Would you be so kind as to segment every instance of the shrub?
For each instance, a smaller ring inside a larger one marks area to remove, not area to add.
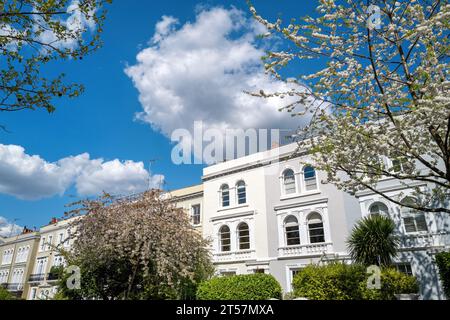
[[[391,300],[395,299],[395,294],[418,293],[418,285],[415,278],[402,273],[392,268],[382,269],[381,280],[381,289],[367,289],[367,281],[370,274],[366,274],[366,268],[358,264],[349,265],[338,263],[334,263],[325,266],[311,265],[306,267],[298,272],[293,281],[294,293],[295,297],[303,297],[314,300],[359,300],[363,299],[372,300]]]
[[[303,297],[314,300],[339,300],[360,299],[359,287],[359,283],[365,280],[365,268],[359,265],[349,265],[338,263],[334,263],[325,266],[309,265],[298,272],[293,281],[294,293],[295,297]]]
[[[281,299],[282,295],[282,289],[280,285],[272,275],[264,274],[251,274],[247,275],[239,275],[227,277],[216,277],[202,283],[197,290],[197,299],[202,300],[267,300],[272,298]]]
[[[436,255],[436,262],[439,270],[440,278],[444,288],[445,295],[446,295],[449,300],[450,298],[450,252],[441,252]]]
[[[396,253],[399,244],[399,240],[395,235],[395,222],[389,217],[371,215],[360,220],[353,229],[348,240],[348,245],[350,256],[354,262],[367,266],[374,265],[389,266]]]
[[[15,300],[15,297],[8,291],[2,286],[0,284],[0,300]]]
[[[363,299],[372,300],[396,300],[395,294],[414,294],[419,291],[419,287],[417,281],[415,277],[409,276],[396,270],[392,268],[382,269],[381,280],[381,289],[377,290],[369,289],[367,287],[367,281],[360,283],[360,286]]]

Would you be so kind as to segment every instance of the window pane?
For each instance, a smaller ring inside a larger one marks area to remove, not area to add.
[[[243,223],[241,224],[240,224],[238,228],[239,248],[241,250],[245,250],[250,249],[250,243],[249,228],[247,224]]]
[[[192,208],[192,222],[195,226],[196,225],[200,224],[200,205],[193,205]]]
[[[225,252],[231,250],[230,231],[229,227],[227,226],[223,226],[220,230],[219,235],[220,237],[220,241],[221,251]]]
[[[427,224],[425,218],[424,213],[417,213],[415,217],[416,227],[417,231],[428,231]]]
[[[325,242],[324,231],[323,223],[320,214],[316,213],[313,213],[309,215],[308,220],[308,226],[310,241],[310,243],[318,243]]]
[[[229,192],[228,190],[224,191],[226,190],[222,191],[222,206],[224,207],[229,206],[230,202],[229,197]]]
[[[398,271],[411,276],[413,275],[411,265],[408,263],[402,263],[404,264],[399,264],[397,265],[397,269]]]
[[[316,173],[314,168],[310,167],[306,167],[304,170],[305,189],[308,191],[314,190],[317,189],[316,177]]]
[[[241,181],[237,183],[237,192],[238,204],[245,204],[246,202],[246,189],[245,182],[243,181]]]
[[[300,237],[298,225],[294,226],[286,226],[285,231],[286,229],[286,233],[287,245],[299,245],[300,243]]]
[[[410,217],[406,217],[404,218],[403,218],[405,229],[406,232],[409,233],[418,231],[416,229],[416,227],[414,222],[414,218]]]
[[[284,190],[286,195],[287,194],[291,194],[296,192],[295,181],[295,176],[293,171],[291,170],[286,170],[283,176]]]
[[[379,202],[371,205],[370,210],[369,209],[370,214],[377,215],[387,215],[389,214],[387,206],[382,203],[380,203]]]

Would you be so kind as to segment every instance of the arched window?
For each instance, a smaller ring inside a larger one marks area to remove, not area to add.
[[[227,226],[225,225],[221,227],[219,231],[220,249],[221,252],[226,252],[231,251],[231,245],[230,228]]]
[[[237,196],[238,204],[245,204],[246,202],[246,187],[245,182],[241,180],[236,184]]]
[[[375,202],[370,206],[369,211],[370,215],[377,216],[389,216],[389,210],[387,206],[383,203],[379,202]]]
[[[308,166],[304,168],[304,174],[305,190],[308,191],[316,190],[317,189],[316,172],[314,168],[310,166]]]
[[[401,213],[406,233],[419,232],[424,231],[428,231],[427,224],[424,213],[415,209],[409,207],[403,206],[405,207],[401,207]],[[411,197],[405,197],[401,202],[402,204],[409,205],[416,205],[417,201]]]
[[[321,215],[315,212],[309,215],[307,220],[310,243],[321,243],[325,242],[324,230],[323,223]]]
[[[290,216],[285,219],[284,224],[286,239],[286,243],[288,246],[295,245],[299,245],[300,241],[299,226],[297,218],[293,216]]]
[[[292,169],[288,169],[283,172],[283,185],[284,193],[287,194],[292,194],[296,192],[296,188],[295,175],[293,170]]]
[[[239,250],[246,250],[250,249],[250,239],[249,226],[245,223],[241,223],[238,227],[238,236]]]
[[[225,184],[221,186],[221,199],[222,207],[228,207],[230,204],[229,190],[229,186],[226,184]]]

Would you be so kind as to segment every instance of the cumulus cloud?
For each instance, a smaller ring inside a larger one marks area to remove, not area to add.
[[[139,93],[139,99],[144,111],[136,116],[169,137],[174,130],[181,128],[192,130],[193,122],[201,120],[206,128],[217,128],[222,130],[228,128],[265,128],[294,129],[301,125],[298,118],[292,118],[286,113],[277,111],[279,107],[287,103],[288,99],[282,100],[278,98],[263,99],[246,95],[244,91],[256,92],[263,88],[265,92],[286,91],[290,89],[286,84],[273,78],[265,73],[261,60],[265,50],[256,46],[257,35],[262,33],[261,26],[256,24],[253,19],[246,17],[244,13],[236,9],[213,8],[199,13],[195,21],[186,23],[176,29],[177,18],[164,16],[156,26],[155,33],[149,46],[138,53],[136,64],[126,67],[125,72],[132,80]]]
[[[96,12],[92,11],[87,15],[83,14],[79,6],[81,2],[78,0],[72,0],[66,10],[69,15],[66,20],[59,20],[60,23],[67,28],[67,30],[74,34],[79,34],[80,38],[82,37],[82,33],[86,30],[94,30],[96,25],[95,21],[91,18]],[[66,39],[62,39],[49,28],[39,33],[39,40],[45,43],[51,43],[55,47],[63,49],[67,48],[70,49],[75,49],[78,45],[79,39],[70,38]],[[41,16],[37,15],[33,17],[40,26],[47,26],[47,23]],[[35,26],[36,30],[39,27]]]
[[[5,237],[13,236],[19,234],[22,230],[23,228],[20,226],[16,224],[10,222],[5,218],[1,216],[0,217],[0,236]]]
[[[93,160],[89,166],[77,178],[76,183],[76,187],[79,194],[84,195],[98,194],[99,190],[108,190],[109,193],[116,194],[131,194],[148,189],[149,183],[153,186],[158,186],[163,179],[163,176],[157,175],[150,177],[142,162],[137,163],[132,161],[128,161],[122,162],[116,159],[108,162],[103,162],[100,160]]]
[[[37,155],[28,155],[23,147],[15,145],[0,145],[0,193],[11,195],[21,199],[34,200],[63,194],[67,189],[74,185],[79,195],[87,196],[100,194],[104,191],[113,194],[129,194],[143,191],[149,187],[157,187],[163,176],[159,175],[152,176],[144,167],[143,162],[123,161],[118,160],[106,161],[102,159],[90,159],[90,155],[86,153],[61,159],[55,162],[49,162]]]

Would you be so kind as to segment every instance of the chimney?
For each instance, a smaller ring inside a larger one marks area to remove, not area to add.
[[[32,232],[34,231],[30,229],[25,226],[22,231],[22,234],[27,234]]]

